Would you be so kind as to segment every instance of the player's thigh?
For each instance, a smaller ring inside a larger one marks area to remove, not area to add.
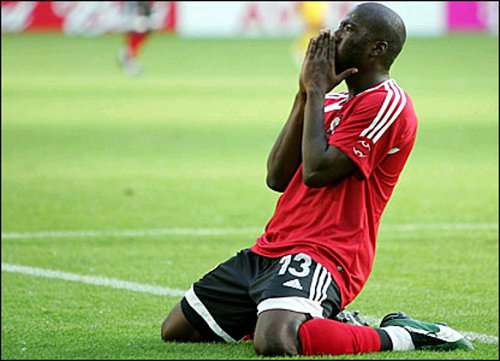
[[[248,289],[251,281],[255,276],[256,264],[258,256],[248,250],[242,250],[235,256],[219,265],[191,286],[179,304],[186,319],[200,334],[205,340],[216,341],[236,342],[254,331],[257,318],[256,302],[248,295]]]

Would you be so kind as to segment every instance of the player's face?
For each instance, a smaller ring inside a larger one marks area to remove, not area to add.
[[[349,68],[354,67],[361,68],[367,53],[368,45],[368,39],[365,28],[362,25],[360,17],[354,12],[349,12],[341,22],[338,29],[334,33],[336,41],[336,54],[335,65],[337,74]]]

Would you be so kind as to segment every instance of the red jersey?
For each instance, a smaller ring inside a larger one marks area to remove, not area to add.
[[[367,280],[373,264],[380,218],[401,173],[415,141],[417,126],[417,118],[410,98],[396,83],[393,79],[389,79],[351,98],[346,91],[325,95],[325,129],[329,143],[344,152],[358,167],[355,172],[335,183],[324,187],[312,188],[305,185],[302,179],[302,164],[298,169],[286,189],[277,202],[275,213],[251,250],[256,253],[268,257],[278,257],[292,253],[305,253],[328,269],[339,287],[343,307],[350,303],[360,292]]]

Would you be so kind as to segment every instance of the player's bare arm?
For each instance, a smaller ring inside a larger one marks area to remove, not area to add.
[[[286,122],[274,144],[267,161],[267,185],[272,189],[279,192],[283,192],[288,185],[301,162],[301,144],[304,112],[304,108],[306,101],[306,97],[305,92],[299,91],[296,95],[292,109]]]
[[[304,114],[304,109],[306,101],[306,91],[303,80],[302,69],[299,79],[299,90],[295,97],[294,103],[288,119],[275,142],[268,158],[267,167],[267,183],[270,188],[276,191],[283,192],[288,185],[300,164],[302,160],[301,151],[302,134]],[[309,46],[305,56],[308,57]],[[304,60],[303,66],[306,64]]]
[[[304,122],[302,142],[302,155],[303,169],[302,173],[305,184],[311,187],[322,187],[338,180],[351,173],[356,169],[356,165],[341,151],[337,148],[328,144],[326,133],[324,127],[324,99],[326,94],[348,77],[358,72],[357,68],[350,68],[339,74],[335,74],[335,37],[327,30],[321,32],[319,36],[312,38],[302,71],[301,78],[304,84],[307,100],[304,111]]]

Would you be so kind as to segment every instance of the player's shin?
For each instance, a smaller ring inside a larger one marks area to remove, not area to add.
[[[377,352],[389,349],[387,342],[386,335],[368,326],[360,326],[348,324],[329,319],[312,319],[301,325],[298,331],[303,355],[330,355],[353,354]]]

